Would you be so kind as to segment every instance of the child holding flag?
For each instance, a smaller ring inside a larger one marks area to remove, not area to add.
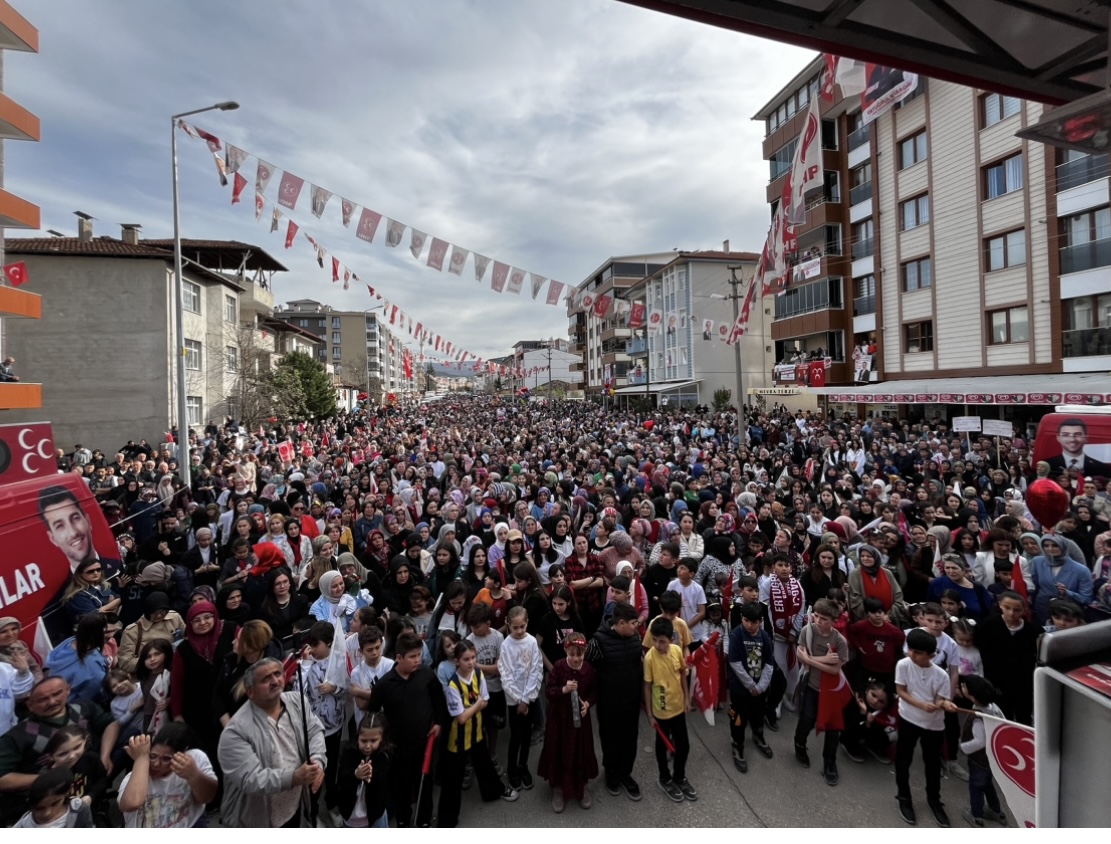
[[[851,693],[842,673],[842,668],[848,660],[848,644],[844,637],[834,629],[834,622],[840,614],[840,608],[830,599],[821,599],[815,603],[812,622],[805,627],[800,635],[797,651],[798,660],[808,671],[805,680],[794,741],[796,757],[805,768],[810,764],[806,745],[809,734],[816,725],[826,732],[823,749],[823,775],[828,785],[835,786],[840,781],[836,765],[836,755],[843,722],[841,713]],[[835,681],[832,685],[825,678],[826,674]]]

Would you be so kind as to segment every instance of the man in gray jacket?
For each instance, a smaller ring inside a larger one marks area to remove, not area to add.
[[[294,692],[283,693],[284,681],[282,663],[267,657],[248,668],[243,682],[250,703],[234,715],[222,733],[217,756],[225,777],[221,824],[231,827],[262,828],[296,827],[300,824],[302,800],[308,785],[315,794],[322,784],[327,760],[323,726],[311,711],[307,711],[308,745],[306,749],[300,696]]]

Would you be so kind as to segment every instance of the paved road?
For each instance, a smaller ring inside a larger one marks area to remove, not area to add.
[[[855,764],[843,753],[839,754],[840,785],[829,788],[820,775],[820,740],[812,736],[809,743],[811,767],[804,770],[793,757],[794,715],[784,711],[779,733],[765,732],[776,756],[768,761],[748,744],[749,772],[742,775],[733,768],[728,728],[722,712],[715,727],[710,727],[700,714],[687,715],[691,728],[691,753],[687,777],[700,794],[697,802],[676,804],[657,788],[651,730],[641,717],[640,750],[634,773],[645,797],[638,803],[608,795],[600,778],[593,784],[594,806],[585,812],[572,800],[561,816],[551,810],[549,787],[537,777],[535,789],[523,792],[518,802],[482,804],[475,787],[464,793],[460,826],[513,827],[829,827],[904,827],[896,808],[893,765],[882,766],[869,756],[863,764]],[[960,814],[968,805],[967,784],[955,779],[943,779],[942,794],[953,828],[968,828]],[[911,780],[919,827],[937,828],[926,803],[921,759],[916,755]],[[535,772],[540,747],[533,747],[529,767]]]

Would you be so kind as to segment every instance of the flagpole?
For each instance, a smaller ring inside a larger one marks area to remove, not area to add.
[[[214,110],[228,111],[238,109],[240,105],[233,101],[225,101],[208,107],[171,115],[172,200],[174,239],[174,285],[177,352],[177,408],[178,424],[177,447],[180,478],[185,488],[189,489],[191,485],[191,471],[189,449],[187,398],[186,392],[183,287],[183,266],[180,227],[180,208],[177,145],[177,121],[184,117]]]

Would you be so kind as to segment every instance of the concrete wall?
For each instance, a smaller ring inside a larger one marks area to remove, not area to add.
[[[160,442],[168,426],[172,392],[167,353],[169,344],[169,277],[165,262],[156,260],[41,256],[24,257],[37,292],[43,294],[43,316],[40,321],[5,319],[6,351],[18,360],[17,370],[22,380],[43,383],[43,406],[40,410],[6,412],[3,422],[51,421],[58,446],[69,449],[77,442],[109,453],[131,438]]]

